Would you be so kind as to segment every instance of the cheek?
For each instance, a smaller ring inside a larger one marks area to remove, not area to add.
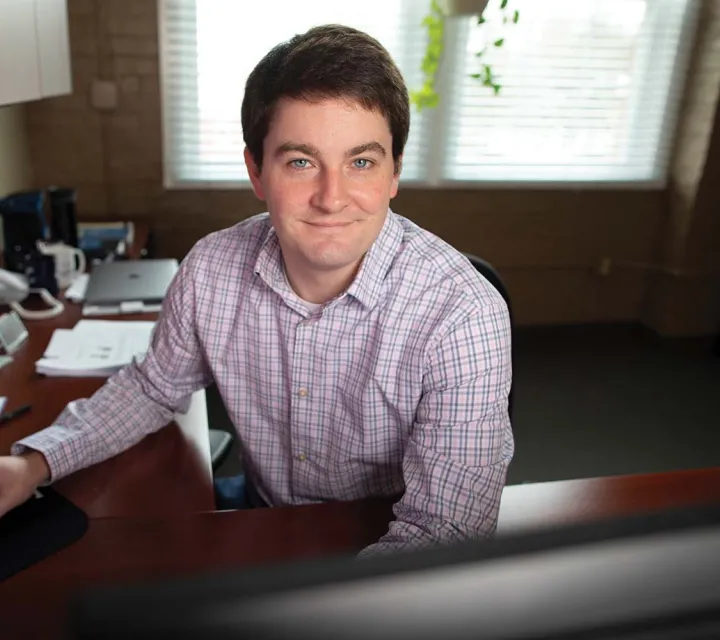
[[[385,208],[390,195],[390,186],[386,179],[381,180],[369,181],[359,186],[354,191],[353,196],[356,202],[361,203],[362,208],[370,211],[374,211]]]
[[[308,185],[295,181],[284,179],[274,179],[269,181],[266,190],[266,201],[269,208],[287,215],[300,208],[307,203],[311,193],[311,190]]]

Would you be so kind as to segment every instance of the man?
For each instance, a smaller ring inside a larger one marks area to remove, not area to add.
[[[380,496],[398,496],[388,533],[365,553],[410,549],[430,543],[490,535],[495,529],[500,498],[513,448],[507,405],[511,380],[509,316],[504,301],[461,254],[435,236],[389,211],[389,201],[396,195],[409,123],[408,94],[401,76],[385,49],[368,35],[339,25],[318,27],[272,49],[249,76],[242,111],[246,163],[256,195],[267,203],[268,212],[201,239],[187,256],[169,290],[146,357],[116,374],[91,398],[72,402],[50,427],[15,444],[12,457],[0,458],[0,513],[28,499],[35,487],[117,454],[167,424],[194,391],[216,382],[243,446],[243,461],[253,501],[273,506]]]

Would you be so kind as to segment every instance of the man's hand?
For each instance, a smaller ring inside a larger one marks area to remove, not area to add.
[[[42,454],[34,451],[18,456],[0,456],[0,518],[9,511],[29,499],[33,494],[38,485],[46,481],[50,476],[50,470]]]

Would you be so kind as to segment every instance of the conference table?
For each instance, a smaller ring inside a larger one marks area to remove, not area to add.
[[[173,423],[116,457],[56,482],[55,488],[79,506],[91,517],[88,532],[77,542],[0,584],[0,638],[67,638],[67,602],[78,592],[104,585],[139,582],[336,555],[354,554],[383,535],[393,517],[391,501],[380,499],[238,511],[215,511],[207,444],[207,421]],[[510,486],[503,492],[497,535],[600,520],[676,507],[720,502],[720,467],[656,474],[572,480]],[[40,358],[55,328],[70,328],[82,317],[79,305],[68,304],[63,314],[51,320],[27,321],[30,337],[14,356],[14,362],[0,370],[0,395],[9,397],[8,410],[28,402],[33,410],[0,427],[0,455],[7,455],[13,442],[49,425],[70,400],[89,396],[104,383],[102,379],[45,378],[34,373],[34,362]],[[151,319],[155,316],[139,315],[122,319]]]

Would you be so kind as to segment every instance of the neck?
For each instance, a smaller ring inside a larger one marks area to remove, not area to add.
[[[299,297],[308,302],[318,304],[323,304],[333,299],[345,291],[352,283],[363,260],[359,260],[356,264],[350,265],[341,269],[324,271],[310,270],[304,270],[285,263],[287,279],[292,289]]]

